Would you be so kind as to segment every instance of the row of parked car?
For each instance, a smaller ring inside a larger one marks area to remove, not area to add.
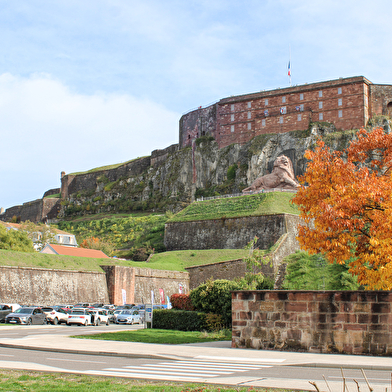
[[[130,304],[117,307],[113,305],[79,303],[75,305],[60,305],[49,307],[25,306],[21,306],[17,304],[0,304],[0,322],[4,322],[12,324],[52,324],[56,325],[61,323],[69,325],[75,324],[80,325],[97,325],[104,324],[108,325],[112,322],[118,324],[140,324],[144,322],[145,306],[141,305]]]

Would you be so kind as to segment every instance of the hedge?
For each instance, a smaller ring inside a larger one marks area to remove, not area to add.
[[[207,330],[206,318],[206,314],[202,312],[192,311],[188,311],[172,309],[163,309],[159,310],[153,310],[153,328],[160,329],[166,329],[186,331],[198,331]]]

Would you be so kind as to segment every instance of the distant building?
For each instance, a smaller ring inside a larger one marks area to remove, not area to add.
[[[48,254],[63,255],[74,256],[78,257],[101,258],[110,258],[106,254],[99,250],[88,249],[84,248],[79,248],[67,246],[52,244],[47,244],[40,253]]]
[[[263,134],[280,133],[298,130],[306,130],[311,122],[326,122],[333,123],[338,130],[358,129],[365,126],[370,118],[376,115],[392,115],[392,85],[380,85],[374,84],[364,77],[359,76],[309,84],[224,98],[212,105],[192,111],[182,116],[180,120],[179,139],[180,148],[190,146],[193,140],[201,136],[210,135],[214,137],[220,148],[235,143],[244,144],[256,136]]]

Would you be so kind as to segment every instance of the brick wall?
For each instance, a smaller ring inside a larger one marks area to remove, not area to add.
[[[332,353],[386,355],[392,355],[392,292],[365,291],[354,291],[236,291],[232,293],[232,314],[233,328],[232,347],[245,348]]]

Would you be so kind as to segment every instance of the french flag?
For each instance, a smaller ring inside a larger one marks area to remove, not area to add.
[[[291,76],[291,69],[290,62],[289,60],[288,67],[288,76]]]

